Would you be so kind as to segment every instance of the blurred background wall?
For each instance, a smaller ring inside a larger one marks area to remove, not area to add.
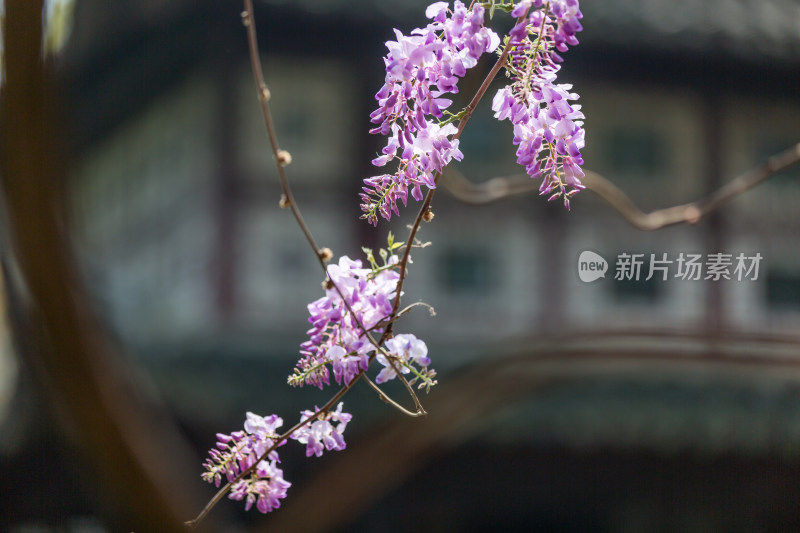
[[[425,301],[438,313],[412,312],[401,325],[427,341],[444,384],[430,396],[431,420],[408,425],[403,434],[422,434],[401,471],[364,484],[375,489],[342,512],[314,501],[313,482],[336,468],[337,456],[308,462],[290,452],[283,467],[295,483],[275,530],[432,531],[784,531],[800,528],[800,400],[798,383],[800,299],[800,168],[794,166],[695,225],[642,233],[588,190],[576,196],[570,213],[531,194],[479,207],[464,205],[441,190],[434,202],[435,219],[419,235],[434,245],[415,253],[404,302]],[[149,394],[160,399],[196,447],[198,468],[216,433],[238,429],[247,410],[294,419],[296,412],[324,402],[328,394],[285,386],[307,328],[305,305],[320,296],[320,272],[288,213],[277,206],[280,193],[254,90],[238,1],[106,2],[75,0],[58,60],[71,166],[68,205],[73,242],[97,312],[141,371]],[[578,91],[586,118],[586,167],[606,176],[646,210],[692,201],[800,140],[800,2],[787,0],[641,1],[585,2],[581,45],[569,51],[560,77]],[[256,20],[279,139],[294,158],[288,170],[300,206],[318,241],[339,255],[359,256],[361,245],[380,246],[389,228],[402,239],[412,211],[374,230],[360,219],[356,195],[381,142],[367,133],[374,94],[383,81],[384,44],[394,26],[406,32],[423,24],[424,2],[256,1]],[[0,527],[9,531],[102,531],[104,527],[69,473],[69,460],[58,454],[60,438],[23,367],[6,354],[1,380],[0,491],[4,496]],[[613,259],[622,252],[676,256],[680,253],[762,254],[757,280],[613,280]],[[518,173],[509,128],[493,119],[486,100],[461,138],[465,160],[455,168],[474,182]],[[405,422],[365,390],[356,390],[345,404],[353,411],[351,461]],[[612,263],[606,278],[587,285],[577,277],[578,255],[592,249]],[[23,497],[18,488],[31,476],[72,496],[54,512],[47,493]],[[435,422],[437,402],[466,416],[458,428]],[[301,527],[303,501],[331,513]],[[401,462],[397,440],[373,451],[385,462]],[[483,78],[476,72],[460,83],[463,98],[471,96]],[[354,463],[355,474],[343,483],[357,493],[365,464]],[[231,518],[259,527],[255,516]],[[473,390],[497,401],[478,402]]]

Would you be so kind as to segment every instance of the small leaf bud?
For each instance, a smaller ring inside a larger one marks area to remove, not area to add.
[[[279,150],[277,154],[277,161],[279,165],[284,166],[289,165],[292,161],[292,156],[288,151],[284,150]]]

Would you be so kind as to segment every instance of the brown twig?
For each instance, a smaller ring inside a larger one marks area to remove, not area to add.
[[[248,42],[252,69],[259,96],[263,116],[284,196],[281,204],[290,208],[307,241],[314,251],[323,269],[327,273],[327,267],[319,248],[303,218],[293,196],[284,168],[291,160],[289,154],[279,148],[269,106],[270,92],[264,80],[254,23],[254,13],[252,0],[244,0],[243,23],[247,27]],[[402,259],[399,265],[400,276],[391,313],[387,319],[389,323],[378,342],[374,340],[355,314],[338,286],[331,282],[359,327],[369,339],[376,349],[369,358],[370,365],[380,351],[390,363],[415,403],[416,412],[412,413],[392,400],[365,376],[364,370],[360,372],[322,407],[318,412],[323,413],[327,411],[362,377],[378,392],[379,397],[402,412],[411,416],[421,416],[427,414],[413,389],[392,360],[380,345],[390,337],[394,319],[398,313],[403,283],[405,279],[412,245],[420,224],[429,208],[435,189],[430,189],[412,226]],[[229,490],[232,486],[254,470],[260,460],[273,450],[293,433],[310,422],[311,418],[298,423],[278,438],[273,446],[264,453],[254,465],[240,473],[234,480],[223,486],[195,519],[185,523],[191,529],[197,526]],[[499,71],[504,65],[510,49],[510,44],[506,44],[499,58],[464,111],[464,116],[459,122],[454,140],[459,138],[472,113]],[[436,181],[442,176],[438,174]]]
[[[279,178],[285,199],[306,239],[320,261],[324,270],[326,265],[319,254],[320,249],[305,222],[295,201],[284,167],[291,162],[291,156],[286,152],[280,149],[271,114],[269,103],[271,94],[264,80],[255,28],[254,13],[252,0],[244,0],[245,10],[241,16],[244,25],[247,29],[249,52],[254,79],[258,92],[261,110],[268,135]]]
[[[800,162],[800,142],[790,148],[769,158],[765,163],[742,174],[707,196],[692,202],[661,209],[648,213],[641,211],[623,191],[607,179],[595,172],[587,171],[582,181],[587,190],[591,190],[618,212],[631,226],[644,231],[652,231],[681,223],[694,224],[713,211],[765,181],[775,174]],[[513,196],[538,191],[540,184],[525,175],[492,178],[481,183],[475,184],[469,181],[456,169],[448,168],[441,185],[458,200],[464,203],[476,205],[487,204]]]
[[[284,196],[281,201],[281,205],[289,207],[297,223],[315,254],[322,269],[327,274],[326,258],[317,244],[297,205],[289,182],[284,167],[291,162],[291,157],[288,152],[280,149],[271,114],[269,103],[271,95],[263,75],[254,20],[254,12],[252,0],[244,0],[245,9],[241,14],[243,23],[247,30],[249,53],[254,80],[258,93],[260,105],[270,144],[276,164],[279,178]],[[365,328],[338,286],[328,277],[334,288],[341,298],[347,310],[354,319],[358,327],[377,350],[387,356],[381,345],[384,339],[379,342],[372,337],[369,330]],[[408,391],[415,405],[418,415],[426,413],[413,389],[398,371],[398,375]],[[374,353],[369,362],[374,358]],[[407,412],[404,408],[401,412]]]
[[[413,412],[409,411],[394,401],[379,388],[377,384],[376,384],[365,375],[363,375],[363,378],[367,383],[378,395],[381,400],[391,405],[405,414],[411,417],[427,416],[427,412]],[[393,363],[393,368],[398,375],[400,375],[396,367]]]
[[[289,154],[280,150],[269,106],[270,92],[264,80],[256,33],[252,0],[244,0],[244,10],[242,14],[242,21],[247,30],[249,52],[254,79],[258,92],[261,109],[284,196],[280,204],[289,207],[295,219],[323,269],[327,273],[325,259],[303,218],[292,193],[284,168],[291,160]],[[310,417],[297,423],[276,439],[271,447],[265,451],[251,467],[242,471],[231,481],[222,486],[196,517],[184,524],[191,530],[197,527],[220,500],[225,496],[232,486],[251,473],[260,461],[275,449],[295,432],[313,421],[316,417]],[[325,413],[355,384],[364,372],[360,372],[350,383],[345,384],[317,413]],[[336,285],[331,281],[350,311],[352,311]]]
[[[291,162],[291,155],[279,147],[269,104],[271,94],[264,79],[255,26],[252,0],[244,0],[244,10],[241,15],[243,24],[247,30],[248,44],[252,70],[262,113],[284,197],[281,200],[281,205],[290,208],[297,223],[323,270],[327,274],[327,254],[320,249],[302,215],[295,199],[284,168]],[[317,417],[310,417],[297,423],[277,438],[272,446],[264,452],[250,468],[244,470],[232,480],[219,489],[215,495],[194,519],[184,523],[191,530],[197,527],[214,507],[235,484],[255,470],[259,462],[297,431],[313,421]],[[341,298],[347,310],[354,318],[358,327],[376,349],[369,358],[368,367],[380,351],[390,362],[409,392],[415,405],[416,412],[408,411],[378,389],[380,397],[402,412],[411,416],[422,416],[426,413],[412,387],[397,369],[380,344],[385,338],[378,342],[370,334],[370,330],[365,328],[338,286],[328,277],[329,281]],[[351,389],[360,377],[367,377],[362,369],[350,382],[345,384],[317,413],[325,413]]]

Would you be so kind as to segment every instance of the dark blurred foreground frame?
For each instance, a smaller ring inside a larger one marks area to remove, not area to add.
[[[10,320],[18,353],[32,372],[42,393],[72,444],[80,453],[81,472],[74,472],[96,501],[96,514],[114,531],[184,531],[182,521],[192,516],[203,504],[197,482],[198,472],[190,464],[194,455],[169,418],[144,397],[127,362],[119,356],[100,322],[93,318],[65,234],[62,202],[65,168],[63,133],[58,129],[55,80],[41,53],[42,29],[42,0],[10,0],[5,3],[5,42],[6,80],[0,96],[0,176],[3,200],[2,224],[11,246],[4,247],[3,268],[8,284]],[[11,264],[22,275],[9,276]],[[45,484],[48,480],[30,480]],[[54,493],[53,501],[62,496]]]

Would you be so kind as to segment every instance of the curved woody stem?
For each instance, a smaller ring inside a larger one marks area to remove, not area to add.
[[[745,172],[706,196],[691,202],[663,208],[650,212],[644,212],[618,187],[610,180],[597,173],[586,170],[582,181],[587,190],[595,193],[622,217],[630,226],[643,231],[653,231],[679,224],[698,224],[702,218],[753,188],[766,181],[776,173],[800,163],[800,142],[772,156],[763,163]],[[450,168],[446,174],[442,185],[455,199],[466,204],[477,205],[487,204],[516,195],[527,194],[538,190],[539,186],[526,175],[517,175],[491,178],[479,183],[472,182],[457,170]]]
[[[249,53],[254,80],[258,92],[261,109],[284,197],[281,205],[289,206],[297,223],[314,252],[321,267],[327,276],[327,265],[322,253],[302,215],[296,202],[284,168],[291,160],[291,156],[286,152],[280,149],[272,118],[269,102],[271,95],[264,79],[255,26],[252,0],[244,0],[244,10],[241,15],[243,24],[247,30]],[[351,307],[340,288],[328,277],[329,281],[341,298],[345,306],[369,341],[377,350],[386,355],[381,345],[384,339],[378,342],[371,336]],[[399,377],[412,397],[417,411],[415,417],[426,413],[413,390],[402,375],[398,372]],[[395,308],[389,318],[393,318],[396,312]],[[400,287],[398,286],[398,302]],[[388,358],[394,368],[394,363]]]
[[[400,299],[413,241],[425,214],[429,210],[435,189],[430,189],[411,228],[404,253],[399,265],[400,276],[391,313],[387,318],[388,325],[378,341],[373,338],[352,309],[338,286],[328,278],[359,327],[376,349],[369,357],[368,366],[372,363],[379,351],[385,356],[414,401],[416,412],[409,411],[390,398],[361,371],[324,404],[316,413],[326,413],[363,377],[378,394],[381,399],[407,415],[414,417],[422,416],[426,414],[414,390],[382,347],[382,343],[390,337],[394,319],[398,314]],[[243,24],[247,30],[249,52],[254,79],[258,92],[261,109],[284,197],[280,205],[289,207],[306,240],[313,250],[327,276],[327,266],[322,254],[296,203],[284,168],[291,160],[289,153],[280,149],[269,105],[270,93],[263,76],[254,21],[254,12],[252,0],[244,0],[244,10],[241,15]],[[231,481],[221,487],[196,518],[185,523],[190,530],[195,529],[205,518],[211,510],[230,490],[237,483],[255,470],[259,462],[297,431],[317,418],[310,417],[297,423],[278,437],[272,446],[265,451],[252,466],[244,470]],[[489,86],[505,63],[510,47],[508,43],[493,67],[466,108],[453,139],[458,139],[476,106],[485,94]],[[441,176],[440,172],[435,179],[437,183]]]
[[[243,24],[247,28],[248,42],[252,70],[257,88],[263,117],[285,200],[281,205],[286,205],[290,208],[295,219],[310,246],[313,250],[322,269],[327,274],[327,265],[322,253],[302,215],[296,202],[284,168],[289,163],[291,159],[287,152],[280,149],[271,114],[269,102],[271,96],[263,75],[254,21],[254,13],[252,0],[244,0],[245,9],[242,13]],[[364,332],[371,344],[379,351],[384,351],[369,333],[353,310],[339,287],[328,277],[329,281],[341,298],[348,311],[356,322],[360,330]],[[415,399],[418,410],[422,408],[419,402]]]

